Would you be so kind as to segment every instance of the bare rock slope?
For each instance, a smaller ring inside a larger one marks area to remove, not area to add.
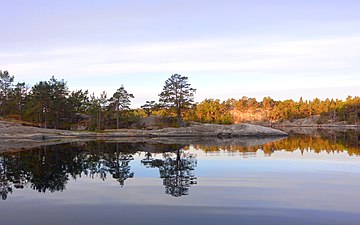
[[[260,137],[279,136],[285,136],[288,134],[282,131],[270,128],[256,125],[246,124],[225,125],[207,124],[197,125],[188,127],[178,128],[165,128],[160,130],[156,130],[149,133],[153,136],[166,136],[170,137],[174,136],[195,137],[199,136],[210,137],[217,137],[221,138],[226,137],[237,137],[256,136]]]
[[[282,137],[288,135],[285,132],[262,126],[246,124],[228,125],[198,124],[187,127],[177,128],[168,128],[152,130],[138,129],[131,129],[109,130],[102,132],[78,131],[70,131],[39,128],[37,127],[23,126],[19,124],[5,121],[0,121],[0,151],[12,149],[29,148],[38,146],[80,141],[103,140],[115,140],[136,142],[147,141],[151,140],[155,142],[177,142],[184,143],[194,139],[194,143],[214,141],[240,141],[243,139],[247,141],[252,138],[257,142],[261,139]]]
[[[285,132],[271,128],[248,124],[225,125],[205,124],[198,124],[187,127],[175,128],[168,128],[152,130],[130,129],[108,130],[104,132],[75,131],[71,131],[48,129],[34,127],[22,126],[17,124],[13,124],[5,122],[0,122],[0,139],[44,139],[65,138],[69,138],[73,137],[78,138],[89,138],[93,137],[95,138],[118,137],[217,137],[221,138],[226,137],[238,137],[255,136],[259,137],[280,136],[287,136]]]

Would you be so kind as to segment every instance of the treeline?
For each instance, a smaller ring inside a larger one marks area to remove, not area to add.
[[[192,119],[196,121],[210,123],[220,123],[227,124],[243,122],[265,121],[272,122],[287,120],[293,121],[295,119],[299,119],[314,116],[320,116],[316,123],[332,123],[341,121],[345,121],[349,124],[360,124],[360,97],[353,97],[349,96],[345,101],[337,99],[331,99],[321,100],[317,98],[311,101],[301,99],[298,101],[290,100],[280,101],[276,101],[269,97],[262,98],[262,101],[258,101],[254,98],[244,97],[238,100],[233,99],[229,99],[225,101],[221,101],[217,99],[207,99],[195,105],[192,115]]]
[[[23,82],[14,84],[14,76],[12,76],[6,71],[0,71],[0,116],[29,122],[33,125],[42,126],[46,128],[67,129],[81,121],[87,120],[86,126],[91,129],[103,129],[107,127],[113,128],[120,127],[120,117],[130,112],[129,108],[133,95],[127,92],[123,86],[116,90],[114,94],[108,98],[106,91],[98,97],[86,90],[70,91],[65,80],[58,80],[54,77],[47,81],[40,81],[31,87]],[[132,117],[129,113],[126,118]]]
[[[187,77],[175,74],[165,81],[164,89],[159,93],[159,103],[152,101],[148,102],[140,109],[131,110],[129,106],[134,95],[127,92],[122,84],[110,97],[105,91],[98,96],[90,94],[88,90],[84,90],[70,91],[65,80],[58,80],[53,76],[49,81],[40,81],[31,87],[24,83],[20,83],[14,84],[14,76],[11,76],[8,71],[0,72],[0,116],[8,118],[16,119],[47,128],[64,129],[69,129],[79,126],[92,130],[99,130],[117,128],[127,128],[139,121],[141,118],[151,114],[156,111],[162,115],[175,116],[178,118],[177,127],[182,123],[182,119],[187,109],[193,105],[193,100],[195,91],[187,81]]]
[[[263,121],[271,123],[286,120],[291,120],[310,117],[315,115],[320,116],[317,123],[331,123],[341,121],[345,121],[350,124],[360,124],[360,98],[349,96],[346,100],[332,99],[321,100],[317,98],[311,101],[301,99],[297,101],[292,100],[276,101],[268,96],[259,101],[254,98],[229,99],[223,102],[217,99],[206,99],[199,103],[193,103],[195,91],[188,82],[188,78],[177,74],[172,75],[165,83],[162,91],[159,95],[159,104],[155,101],[148,101],[139,109],[130,109],[131,99],[135,97],[121,85],[111,96],[104,92],[97,96],[87,90],[70,91],[65,80],[59,80],[54,77],[47,81],[40,81],[31,87],[25,83],[14,83],[14,77],[6,71],[0,71],[0,116],[8,118],[18,119],[36,125],[48,128],[69,129],[75,126],[81,126],[87,129],[94,130],[129,127],[144,117],[152,115],[172,116],[178,118],[179,124],[181,119],[206,123],[229,124],[243,122],[254,122]]]

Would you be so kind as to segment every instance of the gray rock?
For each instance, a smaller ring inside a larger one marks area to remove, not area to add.
[[[188,127],[176,128],[166,128],[158,130],[153,131],[149,134],[154,137],[196,137],[201,136],[224,138],[240,137],[253,136],[261,137],[278,136],[288,136],[285,132],[271,128],[248,124],[225,125],[207,124],[203,124],[201,125],[197,125]]]

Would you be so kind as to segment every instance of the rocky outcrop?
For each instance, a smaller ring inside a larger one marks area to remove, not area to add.
[[[166,128],[150,132],[150,135],[154,137],[215,137],[222,138],[245,137],[259,137],[282,136],[288,135],[285,132],[271,128],[248,124],[223,125],[209,124],[202,124],[188,127],[178,128]]]
[[[194,143],[220,143],[249,145],[259,144],[263,142],[268,142],[287,135],[285,132],[262,126],[246,124],[228,125],[202,124],[194,124],[188,127],[174,128],[167,128],[154,130],[136,129],[109,130],[102,132],[76,131],[71,131],[48,129],[10,124],[4,123],[0,125],[0,151],[4,150],[26,148],[44,145],[58,144],[62,143],[83,141],[100,140],[122,140],[128,142],[146,142],[174,144],[177,143],[187,144]]]
[[[230,111],[230,113],[232,116],[235,124],[242,123],[251,123],[258,122],[269,121],[268,115],[268,111],[258,108],[260,109],[251,109],[244,111],[242,111],[234,109]]]
[[[248,124],[225,125],[207,124],[201,124],[197,125],[193,125],[188,127],[174,128],[167,128],[154,130],[136,129],[131,129],[109,130],[103,132],[75,131],[69,131],[48,129],[20,126],[5,127],[0,129],[0,139],[39,139],[43,140],[63,138],[103,138],[126,137],[205,137],[231,138],[238,137],[247,137],[251,136],[256,137],[286,136],[285,132],[271,128]]]

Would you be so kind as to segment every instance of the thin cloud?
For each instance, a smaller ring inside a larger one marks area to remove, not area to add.
[[[152,81],[141,82],[158,74],[169,75],[178,71],[191,77],[198,90],[198,96],[211,97],[224,96],[224,92],[231,98],[239,95],[254,94],[261,91],[271,93],[277,90],[284,90],[281,92],[286,94],[286,90],[299,89],[360,86],[359,74],[360,68],[358,62],[360,58],[360,34],[349,37],[331,37],[303,40],[281,41],[270,38],[264,39],[216,39],[149,43],[121,45],[117,44],[67,46],[67,47],[43,49],[36,52],[0,53],[1,69],[10,71],[18,81],[38,81],[52,75],[66,80],[75,89],[79,87],[93,89],[95,93],[105,90],[109,93],[130,76],[138,76],[143,78],[128,80],[129,86],[144,89]],[[135,89],[135,95],[142,100],[149,96],[151,91],[137,94]],[[95,85],[88,83],[90,79],[100,77],[104,78]],[[153,91],[155,97],[160,90]],[[113,89],[109,83],[109,79],[114,85]]]
[[[63,72],[67,74],[73,72],[88,73],[83,75],[90,76],[102,72],[109,74],[115,73],[162,72],[181,68],[188,72],[209,71],[218,71],[247,72],[252,71],[273,72],[286,70],[290,72],[308,72],[316,70],[328,71],[328,70],[349,68],[360,69],[357,62],[360,57],[360,37],[352,37],[348,38],[328,38],[315,40],[275,42],[247,47],[237,40],[211,40],[187,42],[135,44],[128,46],[113,46],[113,45],[72,47],[56,49],[51,49],[35,53],[14,53],[10,57],[6,54],[0,54],[1,62],[7,62],[3,66],[13,70],[20,74],[26,71],[31,74],[34,69],[36,73],[40,72],[36,68],[48,71],[52,68],[52,73]]]

